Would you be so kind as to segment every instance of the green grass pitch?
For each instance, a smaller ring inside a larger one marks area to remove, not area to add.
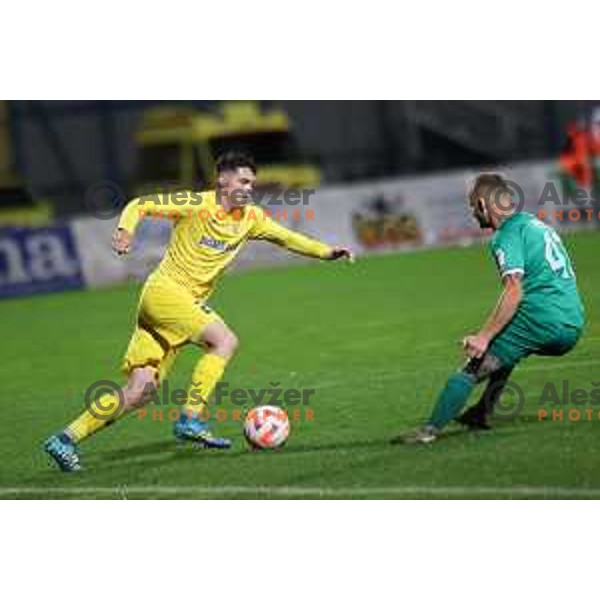
[[[597,406],[592,421],[543,421],[537,420],[538,401],[545,382],[569,380],[571,387],[590,389],[593,381],[599,381],[600,323],[600,238],[594,232],[568,237],[588,311],[588,330],[576,350],[562,359],[533,357],[521,365],[513,378],[526,392],[525,411],[516,420],[499,422],[493,432],[478,435],[459,433],[458,427],[451,427],[446,437],[430,447],[391,446],[389,437],[419,424],[427,416],[437,392],[448,374],[462,363],[459,338],[477,328],[495,302],[500,289],[494,266],[484,246],[362,258],[354,265],[313,263],[292,268],[238,273],[225,278],[211,304],[241,336],[241,350],[225,377],[231,387],[262,388],[275,381],[285,388],[316,388],[311,406],[316,420],[293,423],[289,444],[279,452],[249,452],[237,422],[214,423],[217,432],[234,437],[235,447],[228,454],[177,446],[171,438],[171,423],[129,417],[82,444],[83,473],[63,474],[51,467],[41,449],[43,439],[63,426],[81,411],[84,391],[94,380],[119,378],[119,364],[130,334],[139,285],[96,292],[77,292],[1,302],[2,418],[0,422],[0,498],[539,498],[600,497],[600,423]],[[171,385],[186,387],[198,350],[185,349],[170,378]]]

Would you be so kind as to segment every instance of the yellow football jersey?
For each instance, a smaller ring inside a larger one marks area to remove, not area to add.
[[[197,298],[205,298],[209,296],[222,273],[238,254],[248,239],[268,240],[299,254],[325,259],[331,252],[331,248],[327,245],[286,228],[275,221],[259,206],[252,204],[226,212],[218,202],[215,191],[201,192],[190,191],[157,194],[136,198],[127,204],[117,226],[133,234],[141,218],[168,219],[174,221],[174,228],[163,259],[155,271],[156,275],[164,274],[186,288]]]

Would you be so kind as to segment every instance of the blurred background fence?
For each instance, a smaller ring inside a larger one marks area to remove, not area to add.
[[[566,142],[566,127],[569,122],[591,114],[592,102],[521,101],[397,101],[289,101],[277,103],[289,115],[298,149],[319,165],[323,182],[332,183],[385,177],[484,164],[489,165],[557,156]],[[134,184],[142,173],[141,154],[135,135],[149,109],[171,107],[219,113],[220,103],[206,101],[169,103],[145,101],[8,101],[3,108],[4,145],[10,144],[13,163],[33,195],[51,199],[58,214],[67,214],[81,210],[81,198],[86,188],[96,181],[107,179],[118,183],[126,188]],[[276,103],[260,101],[260,107],[267,109]]]
[[[298,219],[287,218],[290,226],[334,242],[347,243],[360,252],[409,249],[424,245],[463,242],[480,237],[464,207],[465,179],[478,168],[499,165],[508,170],[523,189],[532,211],[548,180],[562,190],[584,189],[589,193],[589,206],[596,206],[600,151],[600,115],[596,101],[273,101],[224,102],[202,101],[0,101],[0,296],[115,283],[131,277],[142,278],[157,262],[171,229],[167,222],[142,229],[138,254],[126,265],[111,257],[107,244],[114,222],[87,215],[86,193],[100,181],[111,181],[128,197],[160,187],[209,187],[216,155],[234,147],[253,153],[260,168],[259,180],[263,189],[319,188],[310,205],[312,219],[305,209]],[[256,248],[243,255],[242,264],[269,264],[285,260],[265,248]],[[597,213],[592,221],[566,219],[558,225],[596,227]]]

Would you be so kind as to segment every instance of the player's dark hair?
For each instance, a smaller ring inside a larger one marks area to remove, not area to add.
[[[249,168],[256,176],[257,169],[254,161],[252,157],[242,152],[230,151],[219,156],[216,162],[216,170],[218,174],[230,171],[234,171],[239,168]]]
[[[470,196],[471,200],[474,201],[483,196],[486,200],[492,197],[498,197],[498,195],[507,194],[512,195],[512,191],[507,181],[502,175],[495,173],[483,173],[478,176],[474,182]]]

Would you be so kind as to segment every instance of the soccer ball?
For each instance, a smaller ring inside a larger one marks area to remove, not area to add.
[[[253,448],[264,449],[274,449],[282,447],[289,437],[290,427],[288,416],[281,408],[266,405],[254,408],[249,412],[245,420],[244,427],[244,433],[247,441]]]

